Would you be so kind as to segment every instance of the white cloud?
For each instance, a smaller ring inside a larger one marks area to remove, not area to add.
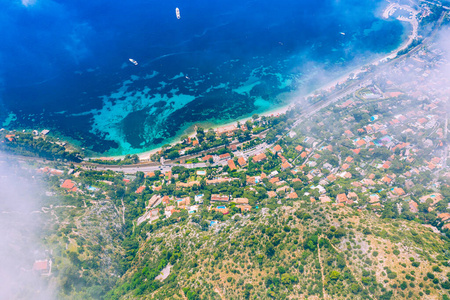
[[[21,0],[22,4],[26,7],[32,6],[37,3],[35,2],[38,0]]]

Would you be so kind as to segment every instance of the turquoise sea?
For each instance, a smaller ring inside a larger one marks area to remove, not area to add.
[[[290,100],[286,93],[310,90],[353,66],[365,64],[378,55],[392,51],[402,42],[406,28],[397,20],[382,20],[380,15],[387,2],[379,0],[289,0],[171,1],[138,0],[122,1],[77,1],[23,0],[14,2],[6,1],[0,3],[0,31],[3,41],[0,45],[0,124],[7,128],[51,129],[53,133],[70,138],[94,154],[115,155],[136,153],[152,149],[172,141],[190,126],[204,122],[211,124],[221,124],[286,105]],[[176,19],[175,7],[180,9],[181,19]],[[136,60],[138,65],[131,64],[129,58]]]

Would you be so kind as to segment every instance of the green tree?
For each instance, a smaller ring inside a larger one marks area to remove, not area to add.
[[[331,280],[335,280],[339,279],[340,275],[340,273],[338,271],[334,270],[330,272],[329,277]]]
[[[200,144],[201,143],[204,141],[205,137],[205,133],[203,128],[202,127],[198,127],[197,129],[196,136]]]

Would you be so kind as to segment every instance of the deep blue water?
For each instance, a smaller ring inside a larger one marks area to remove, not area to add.
[[[337,73],[350,66],[367,62],[375,55],[393,50],[402,40],[405,28],[397,21],[379,19],[379,13],[386,1],[364,0],[303,0],[253,1],[249,0],[211,1],[190,0],[168,1],[76,1],[20,0],[0,2],[0,32],[3,40],[0,44],[0,125],[12,128],[47,128],[78,141],[83,146],[97,153],[118,154],[133,153],[152,148],[172,140],[190,125],[206,121],[210,123],[222,123],[284,105],[290,100],[279,96],[286,92],[311,89],[327,76]],[[180,7],[181,19],[175,17],[175,7]],[[127,58],[138,60],[138,67],[131,64]]]

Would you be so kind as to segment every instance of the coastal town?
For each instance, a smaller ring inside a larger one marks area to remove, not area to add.
[[[374,224],[410,222],[415,229],[447,242],[450,237],[450,185],[448,119],[450,92],[450,52],[437,33],[424,44],[417,41],[420,31],[414,18],[414,36],[408,50],[383,63],[368,65],[345,81],[314,93],[291,105],[287,111],[260,116],[256,114],[244,121],[217,128],[195,128],[195,134],[182,136],[180,142],[165,146],[146,156],[132,154],[122,158],[85,158],[80,149],[51,136],[48,130],[0,130],[0,149],[16,154],[1,154],[0,163],[16,157],[19,168],[48,183],[40,213],[47,215],[62,228],[64,235],[53,234],[48,240],[72,253],[59,258],[47,251],[36,259],[32,269],[47,277],[66,260],[80,267],[80,274],[89,273],[92,265],[103,265],[116,278],[121,278],[143,251],[139,245],[149,244],[155,252],[159,244],[171,245],[170,255],[145,274],[146,289],[153,292],[174,275],[171,269],[181,259],[183,250],[174,241],[192,238],[191,233],[198,229],[195,239],[206,233],[233,236],[233,223],[245,229],[248,224],[262,220],[257,229],[268,235],[274,249],[252,250],[253,265],[263,266],[276,250],[275,236],[294,234],[294,223],[306,228],[317,221],[307,221],[326,211],[333,215],[329,231],[315,231],[300,241],[298,246],[317,254],[315,280],[316,284],[308,288],[309,299],[331,299],[340,293],[336,280],[347,274],[345,286],[356,295],[373,299],[390,299],[394,292],[400,298],[406,297],[406,279],[417,300],[425,294],[409,278],[428,277],[426,299],[448,299],[450,269],[448,251],[440,253],[443,259],[433,257],[429,266],[424,263],[428,254],[412,256],[404,260],[414,266],[422,262],[421,270],[392,272],[389,268],[369,274],[352,272],[348,259],[351,236],[342,239],[338,220],[344,216],[365,218]],[[303,266],[296,265],[290,269],[264,273],[264,284],[268,297],[273,298],[298,284],[308,285],[307,272],[303,275]],[[83,235],[88,233],[84,224],[94,223],[83,215],[95,212],[104,218],[105,226],[97,232],[93,242],[87,242]],[[203,282],[192,272],[183,279],[185,284],[179,299],[195,299],[194,279]],[[231,285],[240,281],[227,272],[227,283],[215,282],[211,289],[217,295],[226,292],[233,293]],[[422,4],[422,19],[433,18],[446,25],[450,20],[446,11],[436,17],[432,12],[435,7]],[[256,280],[242,282],[242,294],[232,295],[242,298],[256,288]],[[122,246],[100,246],[100,240],[112,240],[120,231]],[[281,220],[282,230],[274,235],[269,233],[270,221]],[[362,221],[354,222],[364,226],[365,235],[378,231]],[[328,250],[323,249],[322,255],[330,255],[327,261],[321,258],[320,242],[329,245]],[[111,253],[122,257],[116,265],[108,261]],[[199,269],[203,262],[190,262],[189,269]],[[390,5],[388,17],[403,7]],[[393,243],[393,251],[413,251]],[[117,299],[126,294],[128,289],[114,291]],[[204,267],[213,269],[215,265],[210,257]],[[336,275],[336,261],[344,265]],[[170,228],[176,231],[166,235],[161,233]],[[207,252],[199,243],[191,246]],[[240,271],[248,277],[257,275],[248,275],[242,265]],[[306,260],[310,252],[298,255]],[[346,223],[348,233],[354,227]],[[381,229],[378,236],[384,238]],[[180,229],[182,225],[190,230]]]
[[[447,106],[450,83],[441,73],[449,63],[439,48],[431,46],[397,61],[392,69],[371,71],[377,75],[363,86],[343,99],[326,107],[307,119],[303,119],[300,110],[278,116],[260,117],[256,115],[244,124],[232,125],[206,131],[198,127],[196,137],[185,137],[181,143],[160,151],[153,159],[163,163],[155,166],[134,165],[135,172],[124,171],[115,173],[100,165],[91,170],[84,164],[78,164],[70,169],[54,170],[49,167],[37,170],[42,174],[61,177],[61,189],[68,193],[98,196],[102,193],[107,201],[109,191],[124,187],[142,203],[136,222],[149,224],[185,211],[192,217],[199,215],[211,226],[237,214],[249,214],[265,208],[284,204],[288,201],[305,201],[313,203],[327,203],[334,206],[350,206],[357,210],[372,210],[379,216],[403,216],[408,219],[415,219],[437,232],[446,232],[450,227],[449,203],[445,200],[449,195],[450,189],[448,185],[450,173],[447,169],[447,135],[448,131]],[[295,128],[287,115],[299,114],[301,122]],[[114,174],[115,181],[103,180],[91,181],[90,177],[109,178]],[[216,144],[223,146],[215,151],[202,150]],[[4,142],[13,142],[14,135],[6,133]],[[307,101],[314,102],[314,96]]]

